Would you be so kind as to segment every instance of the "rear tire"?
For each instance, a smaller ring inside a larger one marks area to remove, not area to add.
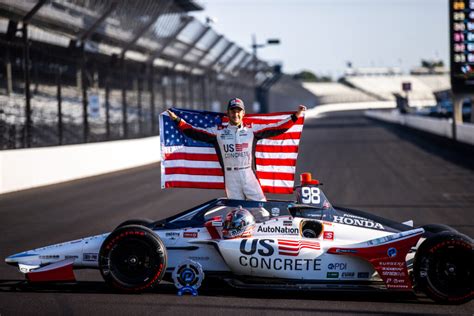
[[[447,304],[461,304],[469,301],[473,298],[474,280],[473,270],[474,264],[474,249],[472,240],[467,236],[457,233],[449,231],[444,231],[425,240],[417,250],[414,261],[414,268],[415,288],[424,292],[436,302]]]
[[[157,235],[151,229],[138,225],[127,225],[119,228],[113,231],[105,240],[101,247],[99,254],[99,267],[102,275],[107,284],[120,291],[125,292],[141,292],[151,288],[160,282],[166,270],[167,260],[167,252],[165,246]]]
[[[422,236],[426,238],[442,232],[448,231],[449,232],[459,233],[458,231],[451,227],[447,225],[441,224],[429,224],[421,226],[425,231],[425,234]]]

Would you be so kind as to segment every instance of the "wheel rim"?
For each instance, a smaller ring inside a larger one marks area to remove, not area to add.
[[[119,282],[129,286],[136,286],[141,285],[146,282],[155,274],[158,261],[159,261],[153,247],[146,242],[142,240],[134,238],[130,238],[119,243],[112,250],[109,257],[111,262],[110,269],[110,273],[114,275],[115,279]]]
[[[470,293],[472,288],[472,274],[471,270],[472,258],[472,252],[453,247],[448,247],[437,250],[431,259],[433,263],[430,268],[428,273],[430,282],[432,287],[444,295],[451,297],[456,297],[463,296]]]

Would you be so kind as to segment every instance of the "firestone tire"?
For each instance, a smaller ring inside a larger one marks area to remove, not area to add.
[[[439,303],[448,304],[461,304],[470,301],[474,295],[474,249],[472,240],[466,236],[455,232],[445,231],[431,237],[425,240],[418,249],[414,261],[414,270],[415,288],[426,293],[428,297]]]
[[[119,228],[113,231],[105,240],[101,247],[99,254],[99,265],[100,271],[106,283],[115,289],[124,292],[141,292],[150,289],[160,282],[164,275],[166,270],[167,260],[167,252],[165,246],[157,235],[151,229],[137,225],[127,225]]]
[[[425,235],[424,233],[423,237],[430,237],[436,234],[447,231],[450,232],[459,233],[458,231],[451,227],[447,225],[441,224],[429,224],[421,226],[425,231]]]
[[[149,219],[130,219],[132,220],[127,220],[118,225],[115,229],[117,229],[124,226],[133,225],[137,225],[144,226],[149,228],[149,225],[153,223],[153,221]]]

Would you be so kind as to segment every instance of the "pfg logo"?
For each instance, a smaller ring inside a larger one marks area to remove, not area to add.
[[[328,269],[331,270],[336,270],[340,271],[348,269],[347,268],[347,263],[331,263],[328,265]]]
[[[387,255],[390,257],[395,257],[397,254],[397,249],[392,247],[393,248],[389,248],[387,251]]]

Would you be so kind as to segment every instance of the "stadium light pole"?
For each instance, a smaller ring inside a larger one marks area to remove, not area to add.
[[[258,62],[257,55],[257,51],[259,48],[263,48],[269,45],[278,45],[280,44],[280,40],[276,38],[268,39],[267,39],[266,43],[262,44],[258,44],[257,41],[256,36],[254,33],[252,36],[252,42],[253,64],[253,71],[255,72],[254,77],[254,87],[255,91],[254,98],[254,104],[259,101],[258,100],[258,93],[257,80],[256,75],[258,71],[257,68]]]

